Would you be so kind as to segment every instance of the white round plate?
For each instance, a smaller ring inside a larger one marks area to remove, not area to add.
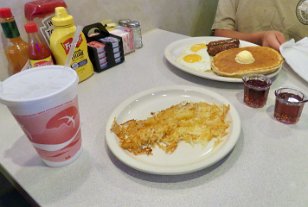
[[[165,49],[164,54],[166,59],[173,65],[178,69],[196,76],[204,78],[218,81],[229,82],[241,83],[242,79],[241,78],[237,78],[220,76],[216,75],[213,71],[209,69],[208,71],[201,71],[195,70],[184,65],[183,65],[177,61],[177,58],[181,55],[185,48],[186,48],[190,45],[203,42],[206,43],[213,41],[227,39],[229,38],[205,36],[203,37],[191,37],[176,41],[168,45]],[[256,46],[258,45],[245,41],[240,41],[240,47],[251,46]],[[280,66],[279,70],[278,70],[273,73],[266,75],[271,78],[275,76],[280,72],[281,68]]]
[[[241,129],[241,124],[238,113],[234,106],[225,98],[218,94],[199,87],[185,86],[171,86],[152,89],[137,94],[129,98],[119,105],[111,114],[107,123],[106,130],[106,141],[109,148],[114,155],[125,164],[137,170],[152,174],[169,175],[173,175],[189,173],[208,167],[221,159],[229,153],[237,142]],[[191,145],[184,142],[179,143],[178,147],[172,154],[168,154],[157,147],[153,149],[153,155],[135,155],[121,148],[116,135],[110,131],[115,117],[118,123],[122,123],[132,119],[140,120],[149,117],[151,112],[157,112],[161,110],[185,101],[192,102],[204,101],[204,102],[220,104],[230,104],[230,110],[226,119],[231,122],[228,133],[223,142],[214,147],[210,144],[203,146],[197,144]]]

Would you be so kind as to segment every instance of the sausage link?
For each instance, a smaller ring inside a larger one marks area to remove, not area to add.
[[[238,48],[240,43],[238,39],[229,39],[227,40],[222,40],[209,42],[207,45],[207,50],[209,54],[209,55],[214,56],[220,52],[221,52],[228,49],[234,48]]]
[[[232,39],[221,40],[213,41],[209,42],[207,46],[214,46],[230,43],[234,43],[239,45],[239,39],[232,38]]]

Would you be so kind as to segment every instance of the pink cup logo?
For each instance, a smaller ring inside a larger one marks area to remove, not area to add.
[[[74,156],[79,150],[81,145],[80,118],[78,108],[78,100],[76,96],[73,100],[63,104],[39,113],[30,115],[14,115],[16,119],[25,133],[36,149],[41,157],[46,160],[53,162],[59,162],[67,160]]]

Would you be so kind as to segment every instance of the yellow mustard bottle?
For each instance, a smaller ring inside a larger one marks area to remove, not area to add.
[[[74,35],[76,31],[76,27],[74,23],[74,20],[72,16],[68,14],[66,8],[62,7],[55,7],[55,16],[51,19],[54,26],[54,29],[50,37],[50,48],[52,52],[55,59],[57,65],[64,65],[72,43]],[[86,39],[84,34],[81,32],[80,36],[73,54],[71,60],[70,65],[77,73],[79,77],[79,82],[83,81],[93,75],[94,71],[93,66],[89,58]]]

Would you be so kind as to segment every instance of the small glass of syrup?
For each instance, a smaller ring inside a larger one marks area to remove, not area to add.
[[[275,104],[274,115],[275,119],[283,123],[290,124],[294,124],[298,122],[302,112],[304,105],[304,94],[301,92],[295,89],[287,88],[280,88],[275,91],[276,100]]]
[[[249,106],[255,108],[262,108],[266,103],[270,87],[272,83],[271,79],[264,75],[260,74],[254,74],[250,75],[243,76],[243,78],[242,79],[244,83],[244,103]]]

